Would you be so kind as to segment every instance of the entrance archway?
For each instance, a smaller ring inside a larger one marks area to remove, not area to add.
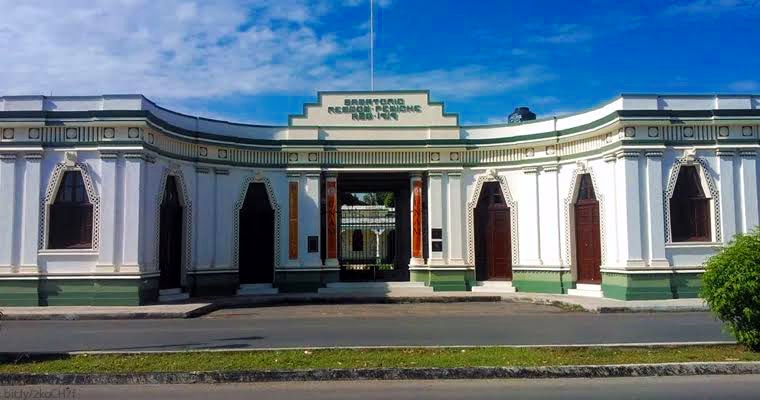
[[[249,284],[272,283],[274,276],[275,245],[274,238],[275,211],[270,203],[265,184],[260,182],[255,182],[249,184],[242,207],[239,211],[239,237],[238,256],[239,276],[240,284]]]
[[[183,229],[183,207],[179,195],[176,178],[170,174],[167,178],[162,202],[160,206],[159,249],[159,288],[163,290],[180,288],[182,275]]]
[[[575,237],[575,254],[577,270],[577,283],[586,284],[601,284],[601,253],[599,200],[597,200],[592,180],[590,174],[581,174],[578,179],[580,180],[573,208],[574,213]]]
[[[475,257],[476,279],[480,281],[491,280],[512,280],[512,262],[510,210],[503,196],[498,182],[487,182],[483,185],[477,205],[474,210],[475,216]]]

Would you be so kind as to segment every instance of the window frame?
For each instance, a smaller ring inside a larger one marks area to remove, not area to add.
[[[84,170],[77,168],[68,168],[61,171],[58,181],[46,208],[46,228],[47,232],[45,250],[94,250],[94,240],[96,207],[89,192],[87,178]]]
[[[714,197],[706,180],[705,172],[702,165],[698,163],[683,163],[675,172],[675,178],[671,192],[668,198],[670,242],[674,244],[687,243],[713,243],[716,234],[714,204]],[[687,188],[679,187],[682,174],[686,174],[689,169],[694,171],[688,179],[693,179],[690,184],[695,185],[699,195],[687,192],[693,191],[694,187]]]

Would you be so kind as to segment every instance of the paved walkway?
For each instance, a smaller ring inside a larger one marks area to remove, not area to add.
[[[257,296],[247,296],[201,299],[193,299],[189,302],[178,304],[163,304],[143,306],[58,306],[36,307],[5,307],[0,309],[7,320],[29,320],[62,319],[66,320],[87,319],[148,319],[189,318],[204,315],[219,309],[295,304],[386,303],[432,303],[509,301],[551,305],[592,312],[606,313],[611,312],[679,312],[708,311],[707,305],[700,299],[653,300],[645,301],[625,301],[564,295],[555,295],[531,293],[516,293],[512,294],[459,292],[437,292],[424,296],[404,294],[402,290],[384,296],[355,294],[337,295],[302,294],[288,294]]]

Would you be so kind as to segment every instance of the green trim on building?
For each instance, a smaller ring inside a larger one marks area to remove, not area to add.
[[[602,272],[602,289],[605,297],[621,300],[644,300],[690,298],[696,298],[701,287],[701,273],[667,273],[645,274],[627,274]]]
[[[235,295],[239,286],[239,274],[235,272],[224,272],[220,273],[214,273],[192,274],[187,274],[187,285],[190,292],[191,296],[222,296]]]
[[[519,270],[513,272],[513,284],[519,292],[532,292],[562,294],[566,294],[568,290],[575,287],[570,271],[561,271],[551,270],[547,271],[531,270]]]
[[[475,281],[474,271],[470,270],[438,268],[440,269],[418,270],[410,271],[410,281],[415,282],[424,282],[426,286],[432,287],[434,291],[470,291]]]
[[[286,271],[280,270],[275,272],[275,279],[274,286],[282,293],[312,292],[313,293],[317,292],[319,288],[323,287],[328,283],[339,282],[339,271]]]
[[[38,286],[38,282],[35,278],[31,280],[0,280],[0,306],[39,306]]]

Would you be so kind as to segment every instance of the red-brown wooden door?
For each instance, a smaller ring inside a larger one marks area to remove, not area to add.
[[[597,201],[585,201],[575,205],[575,233],[576,245],[577,279],[577,283],[596,284],[601,283],[601,248],[599,218],[599,206]]]
[[[510,210],[504,203],[490,205],[488,212],[488,239],[487,250],[489,279],[503,279],[512,280],[510,229]]]

